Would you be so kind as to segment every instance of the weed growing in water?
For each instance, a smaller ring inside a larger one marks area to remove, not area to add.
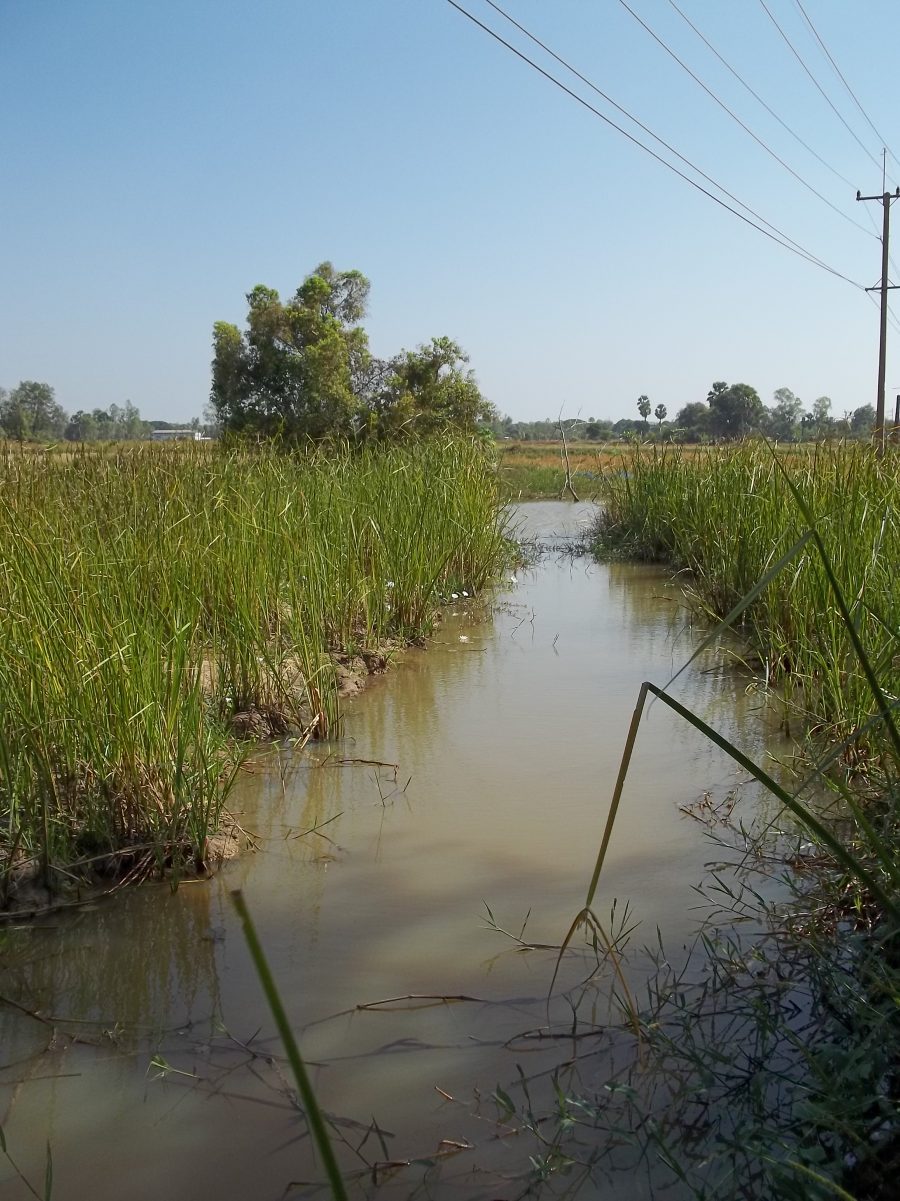
[[[15,883],[30,876],[53,888],[99,870],[119,876],[204,868],[231,783],[245,753],[233,732],[281,734],[292,727],[308,738],[334,733],[339,723],[336,656],[369,655],[428,636],[440,594],[480,591],[505,558],[504,528],[492,469],[475,443],[445,439],[401,448],[311,451],[305,454],[201,446],[165,447],[149,445],[0,456],[0,799],[0,902],[6,902]]]
[[[641,1060],[632,1059],[597,1088],[561,1088],[557,1119],[546,1116],[541,1139],[595,1180],[615,1147],[633,1153],[632,1170],[654,1159],[687,1194],[700,1198],[846,1198],[879,1201],[895,1196],[900,1166],[900,876],[895,862],[900,829],[900,740],[896,724],[899,596],[892,567],[895,547],[885,519],[898,464],[876,459],[861,448],[833,448],[783,461],[764,448],[744,447],[732,452],[714,452],[692,464],[666,454],[635,462],[628,475],[612,482],[603,538],[691,569],[697,599],[708,614],[738,621],[772,675],[790,672],[820,735],[827,729],[832,737],[797,788],[789,792],[666,692],[647,682],[641,690],[586,904],[568,935],[594,917],[591,909],[647,694],[664,702],[765,785],[785,808],[781,830],[751,844],[737,840],[741,861],[777,857],[793,869],[782,878],[794,901],[773,905],[745,881],[735,888],[714,874],[718,917],[702,930],[686,966],[672,967],[662,952],[637,1015],[630,998],[624,1006],[640,1027]],[[765,928],[759,936],[740,938],[734,927],[748,916]],[[811,785],[831,791],[831,813],[808,799]]]

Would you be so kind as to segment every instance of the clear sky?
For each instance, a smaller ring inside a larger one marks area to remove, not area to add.
[[[788,385],[808,404],[823,393],[833,397],[835,415],[874,400],[879,314],[866,294],[777,246],[690,187],[529,68],[441,0],[0,0],[0,67],[5,95],[0,127],[0,385],[31,378],[50,382],[69,411],[132,400],[146,417],[177,421],[200,414],[208,396],[211,328],[217,318],[243,323],[246,291],[262,282],[289,294],[320,260],[363,271],[373,281],[367,326],[374,352],[386,355],[444,333],[467,349],[485,395],[513,418],[634,416],[639,393],[676,409],[705,396],[713,379],[751,383],[768,403],[775,388]],[[679,7],[775,112],[848,182],[841,181],[786,132],[715,58],[667,0],[629,0],[630,5],[748,126],[840,212],[830,210],[724,113],[616,0],[506,0],[505,9],[618,102],[770,222],[856,283],[873,286],[880,278],[881,205],[855,203],[855,191],[881,193],[881,142],[835,75],[794,0],[765,2],[873,160],[854,140],[813,85],[757,0],[678,0]],[[803,6],[881,137],[900,155],[900,92],[895,73],[900,24],[898,0],[803,0]],[[459,2],[628,128],[609,106],[534,47],[483,0]],[[888,360],[888,395],[900,390],[900,362]],[[898,183],[900,166],[888,159],[890,185]],[[900,265],[900,203],[894,257]]]

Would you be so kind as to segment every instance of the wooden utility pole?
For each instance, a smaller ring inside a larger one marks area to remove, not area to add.
[[[885,415],[885,391],[888,306],[888,291],[897,286],[889,283],[888,273],[889,259],[889,227],[890,207],[893,200],[900,198],[900,186],[893,196],[886,191],[881,195],[863,197],[859,190],[856,197],[857,201],[880,201],[883,206],[882,271],[880,284],[866,291],[880,291],[881,300],[880,311],[880,327],[879,360],[874,437],[876,449],[879,455],[884,455],[886,438]]]

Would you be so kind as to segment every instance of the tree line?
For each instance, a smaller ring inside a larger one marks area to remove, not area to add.
[[[761,434],[781,442],[795,442],[836,437],[869,437],[874,427],[875,411],[871,404],[863,405],[838,417],[832,415],[832,400],[826,396],[817,397],[806,411],[802,401],[786,386],[774,391],[772,405],[765,406],[754,387],[743,383],[729,384],[724,381],[714,381],[704,401],[689,402],[677,413],[670,429],[685,441],[732,440],[752,434]]]
[[[53,387],[45,382],[25,380],[9,391],[0,387],[0,435],[12,440],[51,442],[65,440],[75,442],[126,441],[150,438],[153,429],[183,428],[164,421],[147,421],[141,418],[138,408],[127,399],[122,406],[113,403],[107,408],[95,408],[91,411],[79,410],[70,415],[56,399]],[[200,431],[204,428],[195,417],[184,427]]]
[[[601,441],[633,437],[694,442],[733,440],[757,432],[780,441],[870,436],[876,415],[869,403],[835,418],[829,397],[818,397],[807,411],[789,387],[778,388],[769,407],[749,384],[714,381],[704,401],[689,401],[669,421],[667,407],[641,394],[636,405],[639,419],[601,420],[576,418],[522,422],[500,414],[481,393],[462,347],[444,335],[384,359],[372,354],[363,324],[370,288],[369,280],[357,270],[339,271],[325,261],[306,277],[290,299],[283,301],[276,290],[259,284],[246,295],[248,310],[245,330],[221,320],[213,328],[212,382],[205,424],[194,418],[187,427],[202,432],[297,440],[333,438],[344,440],[409,438],[449,429],[507,439],[542,440],[558,438],[560,424],[569,440]],[[177,428],[170,423],[145,421],[132,402],[70,414],[57,402],[51,385],[27,379],[9,391],[0,388],[0,436],[20,440],[91,442],[148,438],[153,430]]]
[[[775,390],[772,405],[765,405],[754,388],[746,384],[714,381],[705,400],[688,402],[668,421],[668,408],[663,404],[653,405],[649,397],[641,394],[636,403],[638,418],[625,418],[615,421],[575,418],[518,422],[509,417],[500,417],[491,424],[496,437],[523,440],[550,440],[558,438],[560,423],[568,440],[602,441],[633,438],[689,442],[729,441],[757,433],[782,442],[796,442],[838,437],[869,438],[874,428],[875,410],[870,403],[836,417],[832,415],[832,401],[826,396],[818,397],[806,411],[803,402],[787,387]]]

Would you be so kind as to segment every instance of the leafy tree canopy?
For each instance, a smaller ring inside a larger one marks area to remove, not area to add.
[[[247,330],[222,321],[214,324],[211,405],[222,428],[227,431],[293,438],[403,437],[449,427],[473,431],[494,412],[481,395],[462,348],[445,336],[384,361],[371,355],[362,321],[371,284],[359,271],[337,272],[331,263],[325,261],[308,276],[286,304],[275,290],[259,285],[248,294]]]
[[[690,402],[679,410],[675,418],[675,428],[687,441],[697,441],[709,432],[710,418],[710,410],[708,404],[701,402]]]
[[[53,388],[48,384],[30,380],[26,380],[0,398],[0,424],[8,437],[20,440],[33,439],[51,440],[62,437],[67,421],[65,410],[56,402]]]
[[[803,412],[801,400],[788,388],[782,387],[775,391],[773,397],[775,403],[769,411],[768,426],[768,434],[780,441],[794,441],[799,435],[800,423]]]
[[[850,418],[850,427],[853,434],[867,437],[873,431],[876,417],[875,407],[870,404],[866,404],[855,409]]]
[[[707,397],[709,407],[711,432],[719,437],[730,439],[743,437],[762,425],[765,417],[765,410],[756,390],[749,385],[741,383],[729,385],[723,381],[715,381]]]

